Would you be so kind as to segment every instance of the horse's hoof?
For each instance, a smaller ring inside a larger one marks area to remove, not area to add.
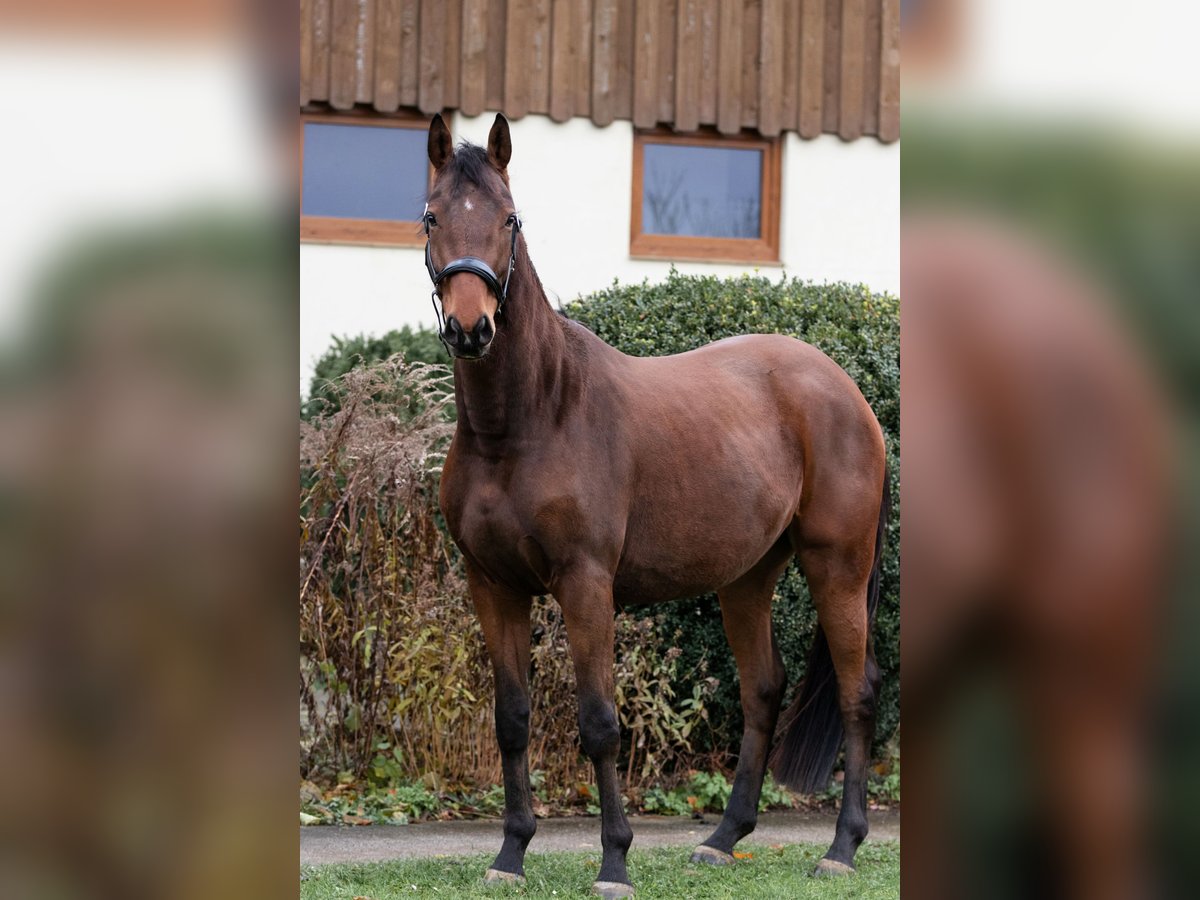
[[[498,870],[490,867],[485,874],[484,881],[487,884],[511,884],[524,885],[526,881],[525,877],[519,874]]]
[[[856,870],[853,866],[828,858],[822,858],[818,863],[813,873],[815,877],[839,877],[854,874]]]
[[[704,844],[697,846],[690,859],[691,863],[705,863],[710,865],[721,866],[731,865],[736,862],[735,857],[730,854]]]
[[[613,898],[618,898],[633,897],[635,893],[632,886],[624,883],[603,881],[598,881],[593,884],[592,893],[606,900],[613,900]]]

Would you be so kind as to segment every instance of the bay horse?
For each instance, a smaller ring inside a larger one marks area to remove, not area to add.
[[[576,675],[581,748],[594,765],[601,807],[602,862],[593,891],[605,897],[632,896],[625,858],[633,836],[622,806],[616,766],[620,737],[614,702],[614,616],[625,604],[662,602],[716,591],[739,674],[745,725],[731,796],[717,829],[693,852],[693,862],[732,864],[734,844],[751,832],[785,688],[785,673],[771,629],[772,589],[794,553],[803,568],[820,621],[807,677],[785,718],[790,723],[771,763],[780,783],[806,791],[825,787],[845,729],[845,791],[832,845],[817,867],[818,874],[847,874],[866,831],[866,776],[879,678],[869,633],[876,598],[888,496],[884,438],[877,420],[850,376],[818,349],[784,335],[752,335],[726,339],[675,357],[628,357],[551,308],[529,256],[508,183],[511,142],[508,122],[498,114],[485,148],[454,142],[440,115],[431,122],[427,151],[435,173],[423,219],[441,336],[454,361],[457,426],[443,469],[439,503],[460,552],[494,672],[496,729],[505,791],[503,843],[486,880],[523,881],[523,857],[536,828],[528,771],[531,598],[550,593],[561,607]]]

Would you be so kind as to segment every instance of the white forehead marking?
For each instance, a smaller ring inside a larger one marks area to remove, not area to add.
[[[472,210],[473,206],[470,200],[466,199],[464,202],[464,208],[468,211]]]

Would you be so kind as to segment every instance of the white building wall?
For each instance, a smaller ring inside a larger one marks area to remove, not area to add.
[[[532,259],[551,300],[564,302],[619,281],[661,280],[669,271],[670,261],[632,259],[629,254],[633,126],[619,120],[602,129],[582,117],[560,124],[532,114],[511,123],[513,154],[508,172]],[[679,271],[729,276],[756,269],[774,278],[785,272],[810,280],[863,282],[875,290],[899,292],[900,144],[883,144],[870,137],[847,144],[831,134],[807,141],[788,133],[783,158],[781,245],[782,266],[678,262]],[[300,253],[301,299],[300,363],[305,391],[314,361],[327,349],[333,335],[380,334],[403,325],[434,325],[430,287],[421,249],[364,247],[303,243]],[[495,113],[474,117],[454,115],[451,125],[454,136],[484,145]]]

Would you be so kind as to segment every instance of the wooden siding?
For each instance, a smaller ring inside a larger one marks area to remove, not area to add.
[[[470,116],[494,108],[515,119],[534,112],[561,122],[581,115],[602,126],[616,119],[629,119],[639,128],[666,126],[687,134],[708,126],[730,135],[749,128],[769,138],[789,130],[809,138],[825,132],[850,140],[869,134],[889,143],[899,137],[899,0],[301,0],[300,105],[326,104],[337,111],[360,107],[392,114],[403,106],[427,114],[458,109]]]

